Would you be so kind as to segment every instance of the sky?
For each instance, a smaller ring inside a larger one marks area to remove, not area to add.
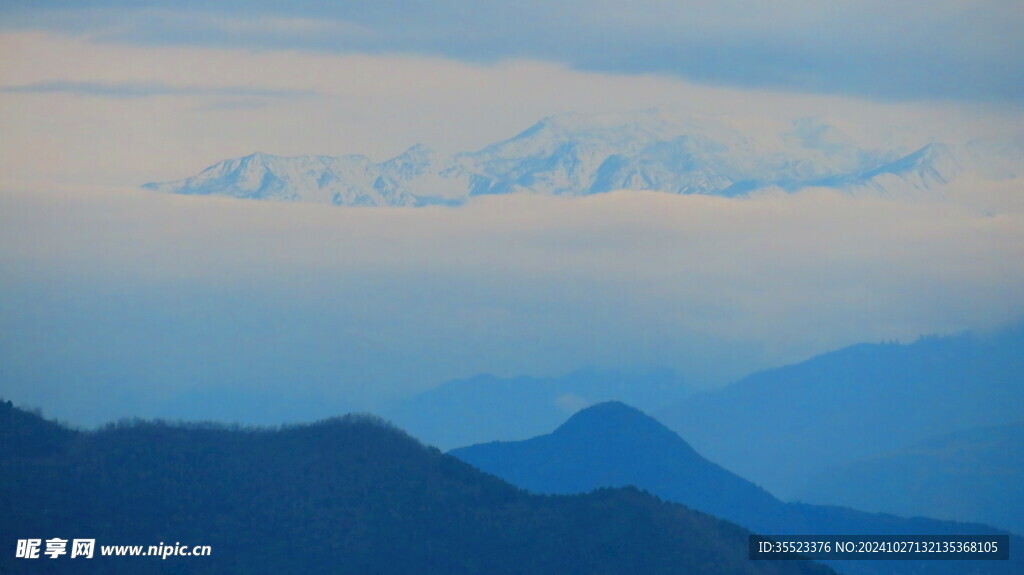
[[[965,143],[975,138],[1024,134],[1023,4],[1013,1],[903,3],[884,2],[613,2],[134,2],[112,1],[0,3],[0,394],[74,422],[91,424],[122,416],[160,414],[161,405],[194,388],[234,389],[317,402],[333,408],[368,406],[474,373],[553,375],[584,367],[670,367],[707,386],[861,341],[911,340],[923,334],[995,329],[1024,317],[1024,230],[1019,181],[956,181],[953,202],[917,203],[833,196],[821,191],[748,200],[615,193],[592,199],[488,198],[460,208],[360,210],[161,196],[139,190],[141,183],[185,178],[220,160],[259,151],[283,155],[360,153],[380,162],[419,142],[445,153],[472,150],[515,135],[547,115],[648,110],[723,119],[755,138],[813,116],[871,145],[911,150],[930,142]]]

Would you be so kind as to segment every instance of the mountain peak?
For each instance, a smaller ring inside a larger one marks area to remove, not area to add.
[[[393,158],[380,165],[385,171],[392,170],[396,170],[402,173],[408,179],[430,168],[435,159],[435,152],[427,146],[421,143],[417,143]]]
[[[620,430],[614,433],[602,428],[565,438],[562,430],[571,426],[613,421],[644,425],[652,420],[637,410],[616,401],[597,405],[580,412],[555,433],[519,442],[483,444],[453,451],[454,455],[476,467],[530,491],[548,494],[569,494],[589,492],[604,487],[633,486],[662,498],[737,523],[754,531],[767,534],[802,533],[827,535],[838,533],[894,534],[903,533],[999,533],[994,529],[978,525],[936,521],[924,518],[904,519],[889,515],[872,515],[847,509],[783,503],[759,487],[689,450],[684,441],[677,436],[674,441],[662,441],[647,434],[637,436]],[[885,568],[854,561],[841,563],[843,573],[866,575],[927,572],[948,574],[965,572],[964,565],[947,562],[927,566],[911,562],[895,561]],[[990,572],[1020,572],[1019,565],[999,566]],[[738,446],[750,452],[750,445]]]
[[[600,142],[614,147],[641,148],[659,141],[671,140],[681,135],[702,131],[694,127],[691,122],[683,122],[652,110],[645,111],[595,114],[567,113],[546,117],[516,136],[491,146],[501,148],[513,143],[537,140],[576,141]]]
[[[610,449],[624,452],[635,449],[642,445],[650,447],[657,446],[683,453],[689,458],[701,459],[700,455],[682,438],[659,422],[638,409],[618,401],[609,401],[588,407],[577,412],[551,433],[551,438],[561,441],[576,443],[582,442],[587,443],[599,438]]]
[[[262,152],[255,152],[234,160],[224,160],[213,166],[209,169],[220,169],[221,171],[234,170],[256,169],[260,168],[269,170],[271,166],[282,161],[286,162],[293,159]]]
[[[556,429],[555,433],[572,431],[580,427],[628,425],[652,425],[662,426],[658,422],[638,409],[619,401],[607,401],[590,406],[575,413],[562,425]]]
[[[677,443],[689,446],[682,438],[654,419],[640,410],[619,401],[609,401],[594,405],[578,411],[552,433],[555,437],[574,438],[596,434],[617,442],[630,442],[642,437],[644,441],[656,442]]]
[[[599,487],[633,485],[709,513],[729,518],[738,517],[745,510],[774,510],[780,503],[765,491],[702,457],[682,438],[643,412],[618,401],[596,404],[578,412],[552,433],[519,442],[494,442],[453,450],[452,454],[481,469],[496,475],[526,489],[542,493],[580,493]]]

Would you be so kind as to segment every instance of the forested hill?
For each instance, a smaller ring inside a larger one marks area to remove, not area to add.
[[[352,416],[274,430],[231,429],[213,425],[176,425],[154,422],[127,422],[88,432],[72,432],[5,403],[0,403],[0,541],[0,573],[344,573],[348,574],[657,573],[831,573],[825,566],[802,561],[768,562],[747,560],[747,531],[735,525],[631,489],[607,489],[580,496],[543,497],[528,494],[423,444],[370,416]],[[15,559],[16,540],[32,538],[47,539],[95,538],[96,557]],[[174,544],[211,546],[210,557],[100,557],[100,546]]]

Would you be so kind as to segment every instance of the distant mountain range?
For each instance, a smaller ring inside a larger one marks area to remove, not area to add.
[[[343,573],[356,575],[593,574],[664,574],[827,575],[831,569],[808,561],[749,561],[746,529],[632,489],[603,489],[583,496],[545,497],[531,495],[422,444],[398,430],[370,417],[348,417],[279,429],[230,429],[210,424],[186,426],[131,421],[90,432],[70,431],[0,401],[0,539],[0,573],[101,573],[143,575],[154,573]],[[108,546],[181,546],[209,545],[212,554],[201,557],[104,557],[101,550]],[[53,559],[41,553],[33,560],[14,556],[18,539],[65,539],[68,554]],[[69,557],[73,538],[95,539],[94,558]]]
[[[508,378],[485,374],[445,382],[415,395],[391,400],[375,406],[373,410],[427,444],[446,449],[497,439],[524,439],[548,431],[580,408],[615,398],[647,410],[683,400],[696,391],[678,374],[669,370],[620,370],[585,368],[560,376],[521,376]],[[154,417],[174,421],[214,421],[247,425],[276,425],[316,420],[366,408],[331,397],[317,396],[303,397],[283,392],[231,387],[194,386],[171,395],[153,413]]]
[[[1024,148],[1022,138],[978,141],[959,149],[940,143],[929,143],[916,149],[868,149],[831,126],[813,119],[802,119],[768,145],[755,142],[734,128],[704,120],[674,118],[654,112],[637,113],[593,115],[570,114],[546,118],[520,134],[477,151],[441,156],[419,143],[392,159],[377,163],[362,155],[282,157],[263,153],[222,161],[183,181],[144,184],[143,188],[168,193],[355,206],[394,206],[457,205],[476,195],[523,193],[566,196],[583,196],[623,189],[724,196],[738,196],[766,190],[794,191],[808,187],[829,187],[848,193],[873,193],[894,196],[941,196],[941,187],[965,169],[994,177],[1015,177],[1020,175],[1008,157],[1019,158]]]
[[[710,459],[787,501],[808,500],[822,504],[841,504],[860,509],[978,522],[1015,530],[1024,512],[1016,492],[1023,458],[1013,459],[1022,439],[1000,432],[990,438],[985,428],[1016,429],[1024,404],[1024,326],[994,334],[928,337],[909,344],[858,344],[792,365],[753,374],[729,386],[696,393],[671,372],[604,372],[589,370],[553,378],[479,376],[447,383],[393,405],[382,414],[426,441],[445,449],[497,440],[524,440],[554,428],[575,410],[597,402],[619,399],[648,411]],[[910,490],[883,489],[884,485],[914,485]],[[950,494],[970,486],[975,490],[961,497]]]
[[[427,442],[445,449],[490,441],[528,439],[554,428],[576,409],[617,398],[651,413],[716,463],[760,485],[785,500],[808,500],[824,504],[842,504],[861,509],[980,522],[1014,530],[1024,515],[1021,499],[996,494],[1014,494],[1022,465],[1012,457],[1023,439],[1004,434],[1020,421],[1024,399],[1024,326],[995,334],[928,337],[909,344],[860,344],[818,356],[797,364],[756,373],[728,386],[697,393],[671,372],[606,372],[586,370],[559,377],[500,378],[486,375],[450,382],[391,405],[382,414]],[[889,484],[916,485],[913,490],[868,489]],[[969,495],[954,497],[949,493],[976,486]],[[1006,426],[993,437],[986,436],[992,426]]]
[[[1010,425],[976,428],[926,440],[912,446],[833,467],[813,477],[796,496],[803,501],[846,506],[907,516],[924,516],[965,521],[977,521],[1005,528],[1024,535],[1024,423]]]
[[[482,470],[536,493],[559,494],[585,493],[601,487],[635,486],[662,498],[739,523],[755,531],[769,535],[798,534],[943,534],[996,533],[1000,530],[979,525],[938,521],[924,518],[905,519],[889,515],[871,514],[844,508],[783,503],[759,487],[706,460],[674,432],[637,410],[616,401],[593,406],[577,413],[551,434],[517,442],[494,442],[454,450],[450,453]],[[1018,556],[1012,562],[896,561],[845,561],[828,563],[839,571],[850,575],[931,573],[936,574],[989,573],[1018,573],[1024,563]],[[1024,539],[1014,537],[1010,546],[1024,543]]]
[[[659,420],[688,440],[698,451],[730,470],[761,485],[786,500],[797,497],[811,479],[827,469],[909,447],[928,439],[980,427],[1019,423],[1024,403],[1024,326],[997,333],[923,338],[911,344],[862,344],[827,353],[798,364],[756,373],[728,386],[692,396],[675,405],[654,411]]]

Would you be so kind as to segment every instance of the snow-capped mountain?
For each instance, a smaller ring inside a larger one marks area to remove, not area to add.
[[[413,206],[435,204],[458,204],[476,195],[522,193],[579,196],[618,190],[651,190],[677,194],[744,195],[763,190],[794,191],[809,187],[830,187],[850,193],[873,193],[896,196],[941,194],[941,188],[964,169],[954,149],[942,144],[928,144],[916,150],[881,150],[862,147],[834,127],[813,119],[799,119],[771,145],[756,143],[734,128],[705,120],[672,118],[655,112],[593,115],[568,114],[544,119],[518,135],[476,151],[441,157],[423,145],[416,145],[396,157],[377,164],[362,155],[338,157],[316,156],[282,157],[259,153],[218,163],[195,176],[175,182],[145,184],[144,188],[170,193],[359,206]],[[974,156],[982,144],[973,144]]]
[[[424,165],[416,160],[416,150],[412,150],[383,164],[376,164],[363,156],[330,157],[322,156],[306,156],[289,158],[257,153],[237,159],[226,160],[208,168],[197,175],[179,182],[145,184],[146,188],[158,191],[192,195],[220,195],[241,198],[288,201],[300,201],[354,206],[369,205],[413,205],[417,199],[402,186]]]

